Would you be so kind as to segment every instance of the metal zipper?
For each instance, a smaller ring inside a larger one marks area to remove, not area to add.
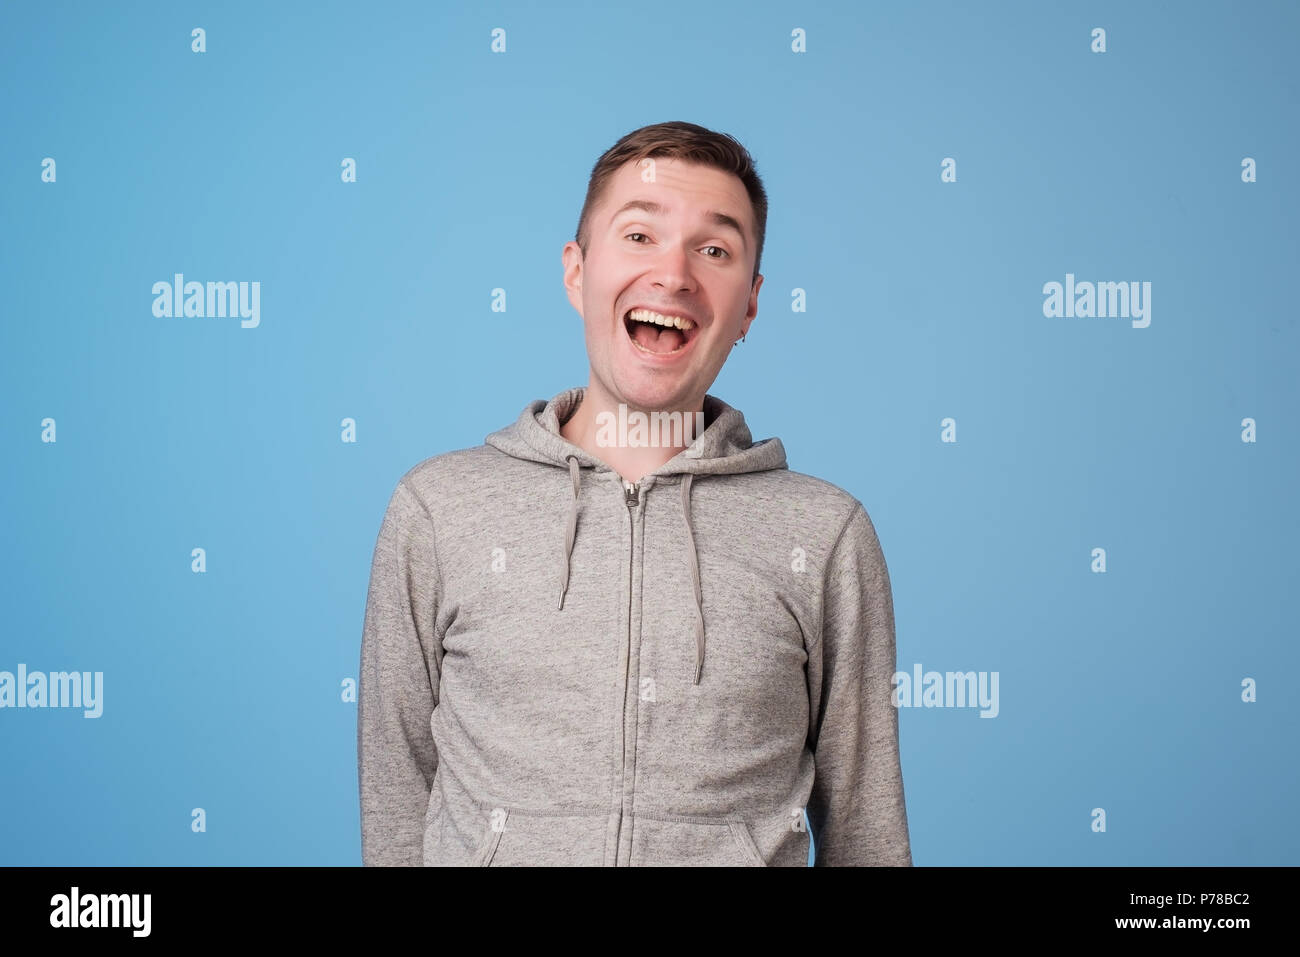
[[[624,794],[626,776],[627,760],[626,706],[631,663],[631,647],[633,575],[633,565],[635,554],[635,526],[634,511],[639,501],[639,487],[637,483],[631,483],[624,480],[625,497],[629,518],[629,550],[627,650],[628,654],[624,678],[625,682],[623,704],[619,719],[623,724],[622,742],[623,746],[622,763],[620,771],[620,795]],[[616,840],[615,866],[618,865],[621,848],[621,835],[626,815],[620,810],[619,825]]]

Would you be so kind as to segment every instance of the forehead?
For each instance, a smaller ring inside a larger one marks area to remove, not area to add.
[[[611,177],[602,207],[606,221],[616,218],[628,202],[641,201],[659,206],[656,210],[634,209],[634,214],[649,212],[670,216],[707,216],[720,224],[733,219],[746,233],[753,217],[747,191],[737,176],[716,168],[672,158],[654,157],[652,167],[644,161],[628,161]],[[653,180],[648,179],[653,170]]]

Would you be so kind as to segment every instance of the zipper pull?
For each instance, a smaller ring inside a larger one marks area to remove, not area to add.
[[[638,503],[638,485],[634,483],[625,482],[625,502],[629,508],[635,507]]]

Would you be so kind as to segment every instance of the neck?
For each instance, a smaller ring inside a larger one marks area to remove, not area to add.
[[[704,430],[703,397],[683,409],[648,409],[621,403],[596,385],[593,379],[586,388],[577,407],[559,429],[562,437],[612,468],[626,481],[636,483],[645,475],[659,468],[684,450]]]

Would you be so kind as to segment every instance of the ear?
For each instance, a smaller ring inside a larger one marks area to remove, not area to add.
[[[584,264],[584,259],[581,249],[576,241],[568,241],[562,251],[563,279],[569,301],[581,318],[583,316],[582,297],[582,268]]]
[[[758,309],[758,294],[764,280],[764,276],[760,273],[755,277],[747,306],[747,310],[742,324],[741,331],[742,336],[747,335],[748,330],[753,321],[756,317]]]

